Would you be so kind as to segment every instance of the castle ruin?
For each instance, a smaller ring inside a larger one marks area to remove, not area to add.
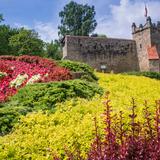
[[[132,25],[132,30],[133,40],[122,39],[108,38],[95,37],[83,36],[71,36],[67,35],[64,39],[63,58],[66,59],[76,61],[83,62],[88,64],[94,68],[99,71],[110,72],[112,71],[117,73],[121,72],[136,71],[147,71],[160,72],[160,21],[156,24],[152,23],[151,18],[147,17],[145,26],[141,24],[138,28],[134,22]]]

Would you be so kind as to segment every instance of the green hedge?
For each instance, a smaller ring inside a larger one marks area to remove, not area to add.
[[[160,73],[156,72],[126,72],[123,74],[132,75],[143,76],[151,78],[160,80]]]
[[[81,72],[86,73],[85,76],[82,77],[82,79],[92,81],[97,81],[98,79],[96,75],[95,76],[94,72],[93,68],[92,68],[88,65],[84,63],[71,61],[69,60],[60,60],[62,61],[57,61],[57,63],[61,66],[66,68],[74,72]]]
[[[24,115],[30,112],[41,110],[49,110],[53,112],[54,112],[55,108],[55,104],[58,102],[62,102],[70,98],[74,98],[78,97],[90,99],[91,98],[96,94],[103,94],[102,90],[98,85],[94,83],[90,83],[86,81],[78,80],[72,80],[68,81],[59,82],[51,83],[39,83],[31,85],[29,85],[19,90],[17,94],[11,98],[9,102],[4,104],[0,104],[0,134],[4,134],[7,133],[18,120],[20,115]]]

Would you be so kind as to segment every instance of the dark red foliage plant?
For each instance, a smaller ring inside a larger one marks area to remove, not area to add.
[[[104,130],[105,136],[101,136],[99,135],[96,117],[94,121],[95,127],[94,134],[95,132],[95,138],[88,153],[87,160],[160,160],[160,101],[156,101],[155,106],[156,106],[155,111],[155,115],[151,114],[149,110],[150,107],[148,105],[146,100],[144,106],[144,122],[138,122],[137,119],[136,109],[137,107],[133,98],[130,104],[132,104],[131,108],[131,112],[129,116],[130,122],[126,124],[124,120],[124,115],[122,111],[118,115],[114,116],[112,113],[112,106],[110,105],[110,101],[108,97],[109,93],[106,93],[105,99],[104,106],[105,104],[104,119],[105,126]],[[66,154],[69,160],[83,160],[83,158],[74,157],[75,153],[69,154],[71,155]],[[59,160],[62,158],[57,158]]]
[[[146,101],[145,103],[144,114],[145,123],[141,123],[136,120],[137,115],[135,112],[136,107],[134,99],[132,99],[132,110],[130,115],[129,116],[130,120],[130,124],[125,124],[123,121],[123,114],[124,113],[120,112],[116,129],[114,128],[113,127],[112,123],[111,110],[111,106],[109,105],[109,101],[108,96],[106,96],[105,107],[106,107],[105,116],[105,122],[106,126],[105,133],[105,138],[101,140],[99,135],[95,134],[98,140],[94,141],[91,147],[91,149],[88,155],[88,160],[160,160],[160,101],[156,101],[156,110],[155,117],[151,119],[151,115],[148,109],[150,109],[149,108]],[[124,129],[124,125],[128,125],[128,130]],[[152,124],[153,119],[155,124],[153,128]],[[102,148],[99,151],[98,148]]]

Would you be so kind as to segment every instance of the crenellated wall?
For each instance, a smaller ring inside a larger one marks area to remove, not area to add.
[[[139,63],[140,69],[140,71],[160,71],[159,67],[160,65],[160,60],[154,59],[156,60],[149,60],[148,53],[148,48],[155,46],[158,52],[160,58],[160,22],[157,22],[157,24],[153,23],[150,17],[147,17],[145,25],[140,24],[138,28],[134,22],[132,25],[132,30],[133,40],[137,41],[136,42],[137,51]]]

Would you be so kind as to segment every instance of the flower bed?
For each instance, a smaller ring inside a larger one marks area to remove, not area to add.
[[[18,90],[20,88],[26,85],[27,84],[29,84],[37,82],[43,82],[58,81],[71,79],[71,75],[69,71],[67,69],[57,66],[56,63],[51,60],[38,57],[39,56],[22,56],[18,57],[12,56],[0,56],[0,74],[5,76],[1,76],[0,83],[0,102],[3,102],[7,100],[9,96],[11,96],[15,94]]]
[[[0,136],[0,159],[12,159],[16,160],[25,159],[53,159],[53,154],[57,154],[62,159],[68,159],[65,155],[65,151],[70,151],[74,153],[79,150],[82,156],[87,159],[87,154],[90,150],[90,146],[93,141],[95,128],[93,118],[96,116],[97,123],[99,127],[99,132],[103,137],[104,133],[103,127],[105,127],[103,123],[104,114],[103,97],[97,96],[91,100],[81,99],[69,99],[65,102],[56,104],[56,108],[53,113],[45,112],[33,112],[21,117],[18,124],[14,125],[14,130],[9,134],[4,136]],[[129,116],[131,113],[131,99],[134,98],[137,106],[135,114],[137,114],[136,121],[144,122],[144,100],[147,100],[149,108],[149,112],[154,116],[155,110],[155,100],[160,98],[160,81],[144,77],[124,75],[119,74],[117,75],[113,74],[95,73],[99,79],[99,85],[106,91],[110,91],[110,97],[112,108],[112,114],[117,114],[117,116],[113,118],[119,120],[119,112],[123,110],[124,116],[124,124],[129,124],[130,122]],[[11,105],[0,109],[0,113],[1,117],[0,122],[6,124],[12,124],[11,119],[17,115],[17,111],[22,114],[26,111],[21,104],[16,107],[16,100],[8,103]],[[21,91],[27,90],[27,94],[31,86],[27,86],[12,98],[21,99],[26,104],[21,95],[27,100],[27,97]],[[39,101],[39,106],[43,107],[44,101]],[[43,84],[35,84],[32,86],[42,86]],[[43,89],[38,87],[37,91],[39,92]],[[46,89],[47,91],[46,85],[50,88],[49,84],[44,84]],[[32,95],[30,96],[37,98],[37,96]],[[26,109],[30,109],[27,105]],[[123,126],[127,129],[127,125]],[[49,94],[45,93],[46,97]],[[31,100],[31,105],[34,103]],[[7,117],[9,122],[6,122]],[[49,98],[52,93],[50,92]],[[113,126],[118,123],[114,123]],[[82,88],[82,90],[87,91]]]

